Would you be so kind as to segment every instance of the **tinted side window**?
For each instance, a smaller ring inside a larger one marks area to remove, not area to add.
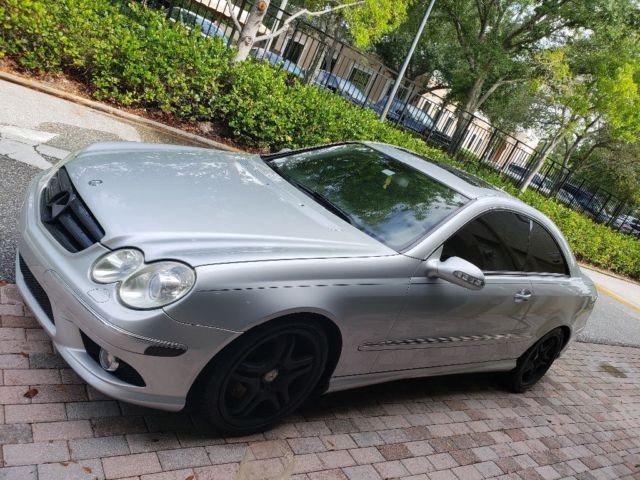
[[[474,220],[460,230],[445,243],[442,256],[443,260],[452,256],[456,256],[471,262],[485,272],[498,271],[512,272],[517,271],[524,271],[529,243],[530,220],[510,212],[497,211],[485,214]]]
[[[531,236],[531,246],[526,264],[526,271],[531,272],[563,274],[568,274],[568,267],[561,251],[555,240],[546,229],[534,221]]]

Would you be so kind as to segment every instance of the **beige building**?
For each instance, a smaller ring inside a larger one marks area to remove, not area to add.
[[[281,56],[304,70],[306,78],[315,79],[321,70],[331,71],[334,75],[351,82],[363,93],[367,100],[375,104],[385,96],[393,84],[396,73],[385,66],[374,56],[359,51],[342,43],[326,44],[322,33],[309,26],[296,26],[292,24],[289,29],[273,39],[256,43],[256,47],[266,49]],[[501,169],[512,163],[523,165],[529,160],[539,140],[531,133],[504,134],[494,135],[494,130],[487,118],[477,112],[466,133],[461,145],[464,154],[469,157],[482,155],[497,168]],[[426,93],[420,93],[409,88],[400,87],[397,95],[400,100],[405,101],[426,113],[435,123],[437,132],[452,137],[457,125],[456,105],[443,102],[448,93],[446,89],[439,89]],[[231,21],[229,6],[226,0],[191,0],[197,3],[213,17],[227,30],[232,40],[237,38],[237,30],[232,35],[230,26]],[[242,25],[248,16],[248,12],[232,5],[235,15]],[[263,28],[259,33],[263,35],[270,33],[269,29]],[[282,19],[278,19],[273,28],[277,28]]]

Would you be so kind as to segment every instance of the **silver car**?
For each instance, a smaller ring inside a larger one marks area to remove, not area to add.
[[[182,410],[188,398],[197,399],[213,425],[222,432],[240,435],[265,429],[296,409],[309,395],[406,378],[466,372],[501,371],[513,390],[523,391],[537,383],[568,343],[583,329],[597,297],[592,282],[580,271],[565,239],[553,223],[535,209],[465,173],[389,145],[351,142],[265,156],[192,148],[131,143],[98,143],[77,153],[33,179],[22,210],[16,276],[23,296],[67,363],[94,388],[123,401],[173,411]]]

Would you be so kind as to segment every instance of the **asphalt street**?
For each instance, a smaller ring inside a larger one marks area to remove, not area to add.
[[[47,168],[72,151],[98,141],[113,140],[141,141],[167,143],[185,143],[175,137],[161,134],[155,130],[135,125],[125,121],[70,102],[0,80],[0,280],[11,282],[14,278],[15,240],[19,210],[25,190],[31,178],[40,170]],[[582,341],[640,347],[640,285],[611,277],[597,272],[587,271],[599,288],[600,296],[588,325],[578,339]]]

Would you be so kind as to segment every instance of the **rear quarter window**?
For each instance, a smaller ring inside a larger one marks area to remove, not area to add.
[[[528,272],[539,273],[547,273],[567,275],[569,273],[567,263],[561,250],[553,236],[541,225],[534,221],[533,223],[531,234],[529,254],[527,258],[526,269]]]

